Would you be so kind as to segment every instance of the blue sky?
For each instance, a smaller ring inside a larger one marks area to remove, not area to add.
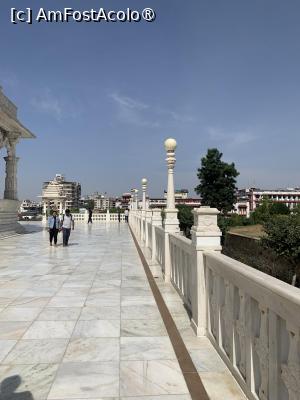
[[[41,192],[41,183],[59,173],[64,173],[68,179],[81,181],[84,194],[96,191],[119,194],[139,185],[143,175],[149,179],[149,195],[160,196],[166,186],[166,169],[163,142],[166,137],[175,137],[178,143],[175,177],[176,188],[185,187],[192,190],[197,184],[196,170],[209,147],[217,147],[223,152],[225,161],[234,161],[240,173],[239,186],[279,187],[300,186],[299,168],[300,94],[300,3],[296,0],[285,1],[271,0],[192,0],[188,1],[168,0],[124,0],[120,1],[68,0],[5,0],[0,4],[0,82],[5,92],[18,106],[20,120],[38,136],[36,140],[24,141],[18,145],[19,163],[19,198],[33,198]],[[14,25],[9,22],[10,7],[42,7],[53,10],[69,7],[76,9],[101,8],[114,9],[153,7],[158,15],[154,23],[82,23]],[[0,185],[3,189],[4,167],[3,160]]]

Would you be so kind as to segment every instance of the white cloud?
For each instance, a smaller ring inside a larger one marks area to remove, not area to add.
[[[144,110],[148,108],[149,108],[149,106],[141,102],[126,96],[122,96],[116,93],[109,94],[112,99],[122,107],[139,110]]]
[[[124,96],[114,92],[108,95],[115,103],[118,107],[118,117],[123,122],[138,126],[157,128],[174,124],[175,123],[190,123],[196,121],[193,117],[174,111],[163,108],[159,106],[151,106],[141,101],[128,96]]]
[[[248,131],[226,132],[218,128],[213,127],[209,127],[207,130],[209,137],[211,140],[220,142],[221,144],[225,144],[229,146],[230,147],[236,147],[244,145],[249,143],[255,140],[256,136]]]
[[[40,95],[32,99],[32,104],[35,109],[41,112],[44,112],[48,114],[59,120],[61,119],[63,114],[64,108],[62,102],[52,94],[50,90],[46,89],[43,95]]]
[[[153,119],[149,115],[148,111],[150,107],[146,104],[138,100],[131,98],[127,96],[123,96],[117,93],[113,93],[108,96],[116,103],[118,107],[118,118],[123,122],[137,126],[142,127],[150,127],[155,128],[159,127],[159,123]]]

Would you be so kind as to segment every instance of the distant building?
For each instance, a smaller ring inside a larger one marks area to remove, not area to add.
[[[51,209],[56,209],[60,212],[68,208],[79,208],[80,205],[79,202],[81,195],[81,187],[80,183],[68,181],[66,181],[64,176],[60,174],[56,174],[55,178],[51,181],[44,182],[42,190],[42,200],[44,211]]]
[[[123,193],[122,197],[118,199],[117,200],[119,206],[120,204],[120,208],[125,209],[129,208],[129,207],[131,200],[132,196],[131,193]]]
[[[94,210],[96,211],[101,210],[101,211],[113,208],[116,208],[121,207],[121,203],[122,203],[121,199],[119,199],[114,197],[110,197],[106,194],[108,193],[101,194],[97,192],[96,193],[82,197],[81,197],[79,201],[80,207],[88,208],[91,201],[93,201],[94,205]]]
[[[177,189],[179,190],[175,190],[175,200],[187,199],[188,198],[189,192],[187,189]],[[167,199],[167,192],[168,191],[164,190],[164,198]]]
[[[268,189],[248,188],[238,190],[237,195],[237,201],[234,207],[234,211],[239,215],[249,217],[251,212],[253,212],[259,205],[263,199],[267,199],[271,201],[285,204],[288,208],[292,210],[296,206],[300,204],[300,188],[274,189]]]
[[[250,203],[248,194],[246,191],[246,189],[239,189],[236,194],[237,198],[237,200],[235,204],[234,203],[234,208],[232,212],[237,214],[241,216],[244,216],[248,218],[250,217]]]
[[[201,203],[201,202],[200,198],[192,198],[188,197],[189,193],[190,192],[186,189],[175,190],[175,205],[186,205],[192,207],[190,208],[195,208],[200,207]],[[164,197],[162,198],[151,198],[147,199],[150,208],[165,208],[167,203],[167,192],[165,189],[164,193]]]
[[[258,189],[255,188],[245,189],[248,194],[250,206],[250,211],[254,211],[263,198],[266,198],[274,202],[284,203],[288,208],[292,209],[296,206],[300,204],[300,188],[275,189],[269,190]]]
[[[106,210],[110,208],[110,203],[109,198],[103,195],[100,195],[94,199],[94,209],[102,210]]]

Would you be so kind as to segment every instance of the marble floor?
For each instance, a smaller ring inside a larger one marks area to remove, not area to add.
[[[142,265],[127,226],[123,224],[98,224],[91,226],[78,223],[71,235],[69,247],[63,247],[59,235],[59,245],[51,248],[48,243],[48,233],[38,227],[31,229],[32,233],[0,240],[0,398],[4,400],[59,400],[76,399],[111,400],[115,399],[140,400],[191,400],[190,396],[173,349],[151,291]],[[187,315],[182,312],[182,305],[178,296],[171,286],[159,280],[158,284],[185,340],[188,348],[212,400],[239,400],[244,399],[220,360],[206,341],[195,337],[189,326]],[[219,397],[220,390],[227,390],[223,396]]]

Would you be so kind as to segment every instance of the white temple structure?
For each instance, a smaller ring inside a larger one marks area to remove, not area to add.
[[[66,207],[67,196],[65,192],[63,182],[64,184],[64,177],[58,174],[53,180],[46,183],[43,189],[42,197],[43,211],[43,221],[45,222],[50,211],[51,210],[56,210],[59,214],[63,213]]]
[[[0,152],[6,149],[6,155],[4,158],[6,164],[5,175],[4,199],[0,199],[0,236],[4,236],[10,234],[23,231],[18,223],[18,214],[17,214],[20,204],[17,193],[17,164],[19,159],[16,154],[16,145],[20,139],[30,139],[35,137],[30,131],[21,124],[17,117],[17,107],[3,94],[1,86],[0,89]]]

